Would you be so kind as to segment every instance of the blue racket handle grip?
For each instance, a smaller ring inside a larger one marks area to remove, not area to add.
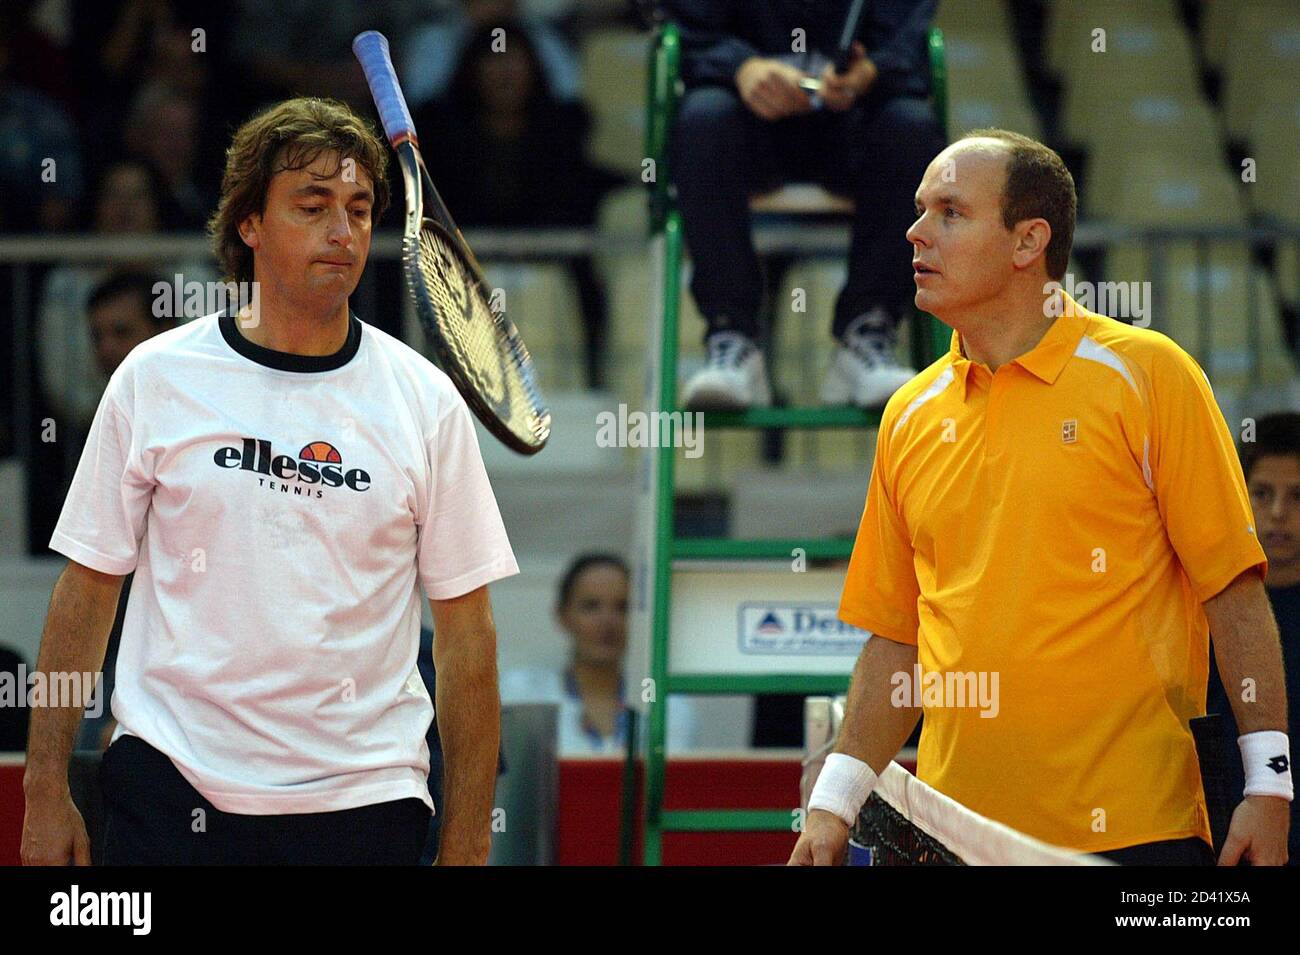
[[[415,128],[391,60],[388,41],[382,33],[373,30],[361,33],[354,38],[352,48],[363,69],[386,134],[391,144],[395,146],[404,139],[416,140]]]

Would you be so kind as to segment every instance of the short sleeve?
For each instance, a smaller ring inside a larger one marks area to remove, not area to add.
[[[1154,420],[1149,464],[1151,483],[1168,537],[1200,601],[1204,602],[1219,594],[1238,575],[1254,566],[1265,572],[1267,559],[1259,542],[1242,468],[1230,432],[1203,371],[1191,356],[1175,346],[1159,356],[1153,375]]]
[[[115,378],[99,403],[81,457],[49,546],[70,559],[101,573],[123,576],[135,570],[154,485],[139,456],[130,415],[120,406],[116,393],[121,377]]]
[[[846,622],[896,642],[915,645],[918,639],[919,620],[917,608],[919,592],[910,537],[891,493],[890,466],[887,425],[883,421],[877,436],[877,446],[866,503],[850,560],[839,610],[839,617]]]
[[[419,526],[418,569],[420,577],[429,599],[448,599],[462,595],[496,580],[519,573],[481,456],[470,412],[458,394],[451,408],[444,413],[429,443],[430,481]]]

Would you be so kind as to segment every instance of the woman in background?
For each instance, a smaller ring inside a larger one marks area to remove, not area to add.
[[[624,183],[623,176],[589,162],[585,150],[592,118],[581,101],[558,99],[549,88],[534,39],[517,22],[485,24],[466,42],[446,95],[417,110],[416,126],[437,136],[438,148],[430,150],[425,160],[439,192],[461,227],[514,228],[545,227],[589,228],[595,224],[598,204],[607,191]],[[599,388],[607,320],[606,295],[588,254],[581,254],[567,260],[578,293],[586,336],[587,386]],[[504,47],[496,42],[498,29],[506,31]]]
[[[554,614],[559,625],[571,641],[569,662],[563,670],[512,670],[501,675],[501,695],[504,703],[546,702],[559,704],[558,750],[561,755],[620,752],[625,744],[628,720],[623,669],[627,647],[628,569],[622,558],[607,554],[585,554],[575,559],[560,580]],[[690,701],[676,695],[669,700],[667,739],[669,751],[690,748],[695,737],[695,713]],[[662,698],[650,705],[663,705]]]

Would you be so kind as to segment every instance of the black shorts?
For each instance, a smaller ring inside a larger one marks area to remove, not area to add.
[[[105,753],[100,770],[105,812],[102,865],[199,865],[415,865],[427,834],[430,811],[421,799],[411,798],[330,812],[264,815],[226,813],[216,808],[182,777],[170,758],[136,736],[120,737]]]
[[[1121,865],[1130,866],[1166,866],[1215,865],[1218,859],[1208,843],[1196,836],[1182,839],[1161,841],[1130,846],[1097,854]]]

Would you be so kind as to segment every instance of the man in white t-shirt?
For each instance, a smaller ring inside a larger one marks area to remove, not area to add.
[[[44,674],[97,670],[124,575],[134,572],[118,656],[112,712],[119,725],[103,764],[105,863],[415,863],[429,820],[427,729],[434,710],[417,668],[421,586],[434,612],[439,726],[446,759],[441,864],[481,864],[487,858],[500,729],[495,642],[487,584],[518,572],[463,401],[446,376],[408,346],[351,315],[347,302],[365,267],[373,225],[387,204],[386,149],[363,120],[333,101],[295,99],[270,108],[236,131],[211,227],[218,258],[228,279],[256,284],[255,307],[218,313],[157,336],[133,350],[111,378],[50,546],[70,559],[52,596],[38,664]],[[24,863],[89,862],[86,828],[70,797],[67,770],[81,707],[63,702],[33,712],[25,784]]]

